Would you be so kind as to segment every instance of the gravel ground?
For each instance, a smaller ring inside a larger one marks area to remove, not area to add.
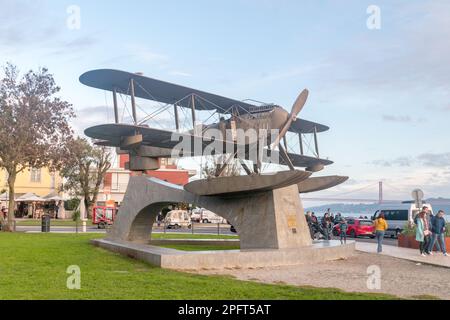
[[[350,292],[364,292],[385,293],[404,298],[417,298],[436,297],[442,299],[450,300],[450,269],[420,264],[386,256],[358,252],[355,256],[348,259],[321,263],[315,265],[291,266],[269,268],[247,269],[205,270],[198,271],[203,274],[222,274],[231,275],[240,280],[248,280],[269,283],[282,283],[300,286],[307,286],[337,288]],[[381,290],[371,290],[367,288],[368,272],[368,266],[379,266],[381,271]]]

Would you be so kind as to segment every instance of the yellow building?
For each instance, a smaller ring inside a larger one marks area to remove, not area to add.
[[[62,178],[56,173],[50,172],[48,168],[44,168],[38,169],[30,168],[32,169],[26,169],[17,175],[15,186],[15,192],[16,196],[28,193],[34,193],[39,196],[43,197],[48,195],[52,193],[59,193],[59,188],[62,182]],[[8,185],[7,181],[8,177],[6,170],[0,168],[0,191],[4,191],[8,192]]]

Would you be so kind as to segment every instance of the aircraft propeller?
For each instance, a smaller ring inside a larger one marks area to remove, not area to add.
[[[278,146],[279,146],[281,140],[285,136],[293,122],[296,121],[298,115],[301,111],[305,105],[308,98],[309,93],[310,92],[306,89],[301,92],[294,104],[292,108],[292,110],[287,121],[280,132],[276,139],[272,144],[270,147],[272,150]]]

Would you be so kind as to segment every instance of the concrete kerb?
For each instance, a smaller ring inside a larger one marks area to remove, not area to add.
[[[158,267],[169,269],[180,270],[215,269],[236,268],[258,268],[297,265],[309,265],[325,261],[345,259],[351,256],[355,253],[355,242],[350,241],[345,245],[341,245],[339,241],[332,241],[316,243],[310,246],[297,249],[279,249],[275,250],[269,249],[237,250],[197,251],[183,251],[144,244],[140,244],[123,241],[115,241],[103,239],[90,240],[96,246],[136,259],[149,263]]]

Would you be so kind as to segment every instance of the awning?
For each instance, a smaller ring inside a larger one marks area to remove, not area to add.
[[[42,202],[49,201],[33,193],[27,193],[16,199],[16,202]]]
[[[49,194],[44,197],[45,201],[64,201],[67,199],[65,199],[57,194],[58,193],[53,192]]]

